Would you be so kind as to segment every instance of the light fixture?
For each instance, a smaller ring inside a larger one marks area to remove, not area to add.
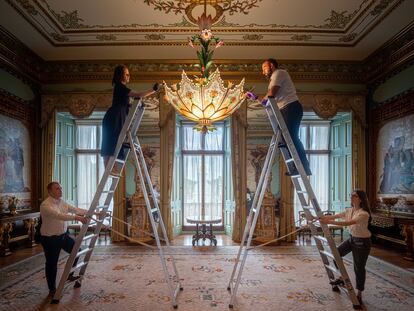
[[[212,123],[226,118],[236,111],[247,96],[243,89],[244,83],[244,79],[236,86],[229,82],[227,87],[225,87],[218,68],[210,75],[211,67],[213,63],[212,58],[215,49],[223,45],[223,41],[213,35],[211,31],[212,19],[211,15],[206,16],[206,1],[204,1],[204,12],[198,19],[198,24],[202,33],[193,36],[188,40],[188,44],[194,48],[196,43],[200,43],[201,49],[197,53],[199,62],[198,66],[201,73],[201,77],[196,77],[191,80],[183,70],[181,81],[178,86],[174,85],[170,87],[164,82],[166,100],[175,108],[175,110],[186,118],[197,123],[195,129],[200,130],[204,135],[209,130],[214,130]],[[211,50],[210,45],[215,45]]]

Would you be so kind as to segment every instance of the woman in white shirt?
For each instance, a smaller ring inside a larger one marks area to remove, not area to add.
[[[366,271],[365,267],[370,252],[371,244],[371,233],[368,229],[368,225],[371,219],[371,214],[366,193],[361,190],[354,190],[351,195],[351,208],[346,209],[343,213],[321,217],[319,222],[326,224],[331,224],[349,227],[350,237],[338,246],[339,253],[342,257],[351,252],[353,256],[354,268],[356,279],[357,298],[362,305],[362,292],[364,288],[366,276]],[[330,282],[334,290],[339,290],[337,286],[344,283],[342,279],[338,279]],[[339,218],[344,219],[340,221],[334,220]]]

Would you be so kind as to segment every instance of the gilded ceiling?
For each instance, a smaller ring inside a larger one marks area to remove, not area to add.
[[[225,41],[226,46],[237,47],[240,53],[239,58],[253,58],[252,53],[262,54],[276,50],[283,54],[276,56],[283,58],[298,58],[327,59],[332,58],[332,51],[339,51],[337,58],[362,59],[392,37],[401,29],[412,22],[412,14],[407,12],[414,10],[413,0],[215,0],[73,0],[69,1],[53,0],[3,0],[0,6],[2,17],[2,25],[30,47],[46,59],[90,58],[85,53],[97,52],[99,58],[99,47],[105,47],[102,57],[116,59],[121,52],[127,58],[133,58],[132,53],[126,52],[125,47],[132,47],[133,52],[141,51],[136,47],[142,47],[141,52],[136,58],[162,58],[160,50],[153,52],[155,47],[165,46],[179,48],[170,54],[177,58],[186,58],[189,54],[181,54],[179,49],[186,45],[187,37],[198,31],[197,19],[205,10],[213,19],[213,32]],[[317,50],[324,47],[337,48],[328,53]],[[292,48],[308,47],[301,52],[290,53]],[[68,47],[71,55],[66,55],[60,47]],[[223,53],[223,57],[234,56],[234,49],[229,53]],[[7,12],[14,14],[13,19],[5,19]],[[35,41],[36,36],[41,39]]]

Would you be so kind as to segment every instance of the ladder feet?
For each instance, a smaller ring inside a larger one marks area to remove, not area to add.
[[[178,307],[177,303],[176,305],[175,303],[173,306],[174,309],[177,309]]]
[[[229,292],[231,290],[230,286],[228,286],[227,289]]]
[[[59,301],[61,300],[57,299],[52,299],[51,302],[51,304],[59,304]]]
[[[183,291],[183,287],[180,287],[180,291]]]
[[[74,288],[80,288],[81,286],[81,282],[77,281],[76,281],[74,285]]]
[[[336,285],[334,286],[332,286],[332,291],[336,292],[340,292],[340,290],[338,286]]]
[[[229,304],[229,308],[233,309],[233,304]]]

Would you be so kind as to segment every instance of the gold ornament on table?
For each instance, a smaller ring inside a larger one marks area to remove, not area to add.
[[[210,71],[213,64],[212,58],[215,50],[225,43],[213,35],[211,31],[212,19],[211,15],[206,15],[205,11],[198,19],[198,24],[202,33],[193,36],[188,39],[188,44],[194,48],[197,43],[202,48],[196,52],[199,62],[198,66],[201,73],[201,77],[196,76],[191,80],[183,70],[180,86],[174,85],[168,87],[164,80],[166,96],[167,101],[175,108],[175,110],[186,118],[197,123],[195,129],[200,131],[204,134],[215,129],[212,123],[224,119],[230,116],[234,111],[238,109],[246,97],[243,87],[244,85],[244,79],[236,86],[229,82],[227,87],[225,87],[218,68],[210,75]],[[209,45],[213,45],[212,50]]]
[[[18,204],[20,200],[15,196],[8,196],[7,200],[8,204],[8,208],[9,210],[11,215],[17,215],[17,204]]]

